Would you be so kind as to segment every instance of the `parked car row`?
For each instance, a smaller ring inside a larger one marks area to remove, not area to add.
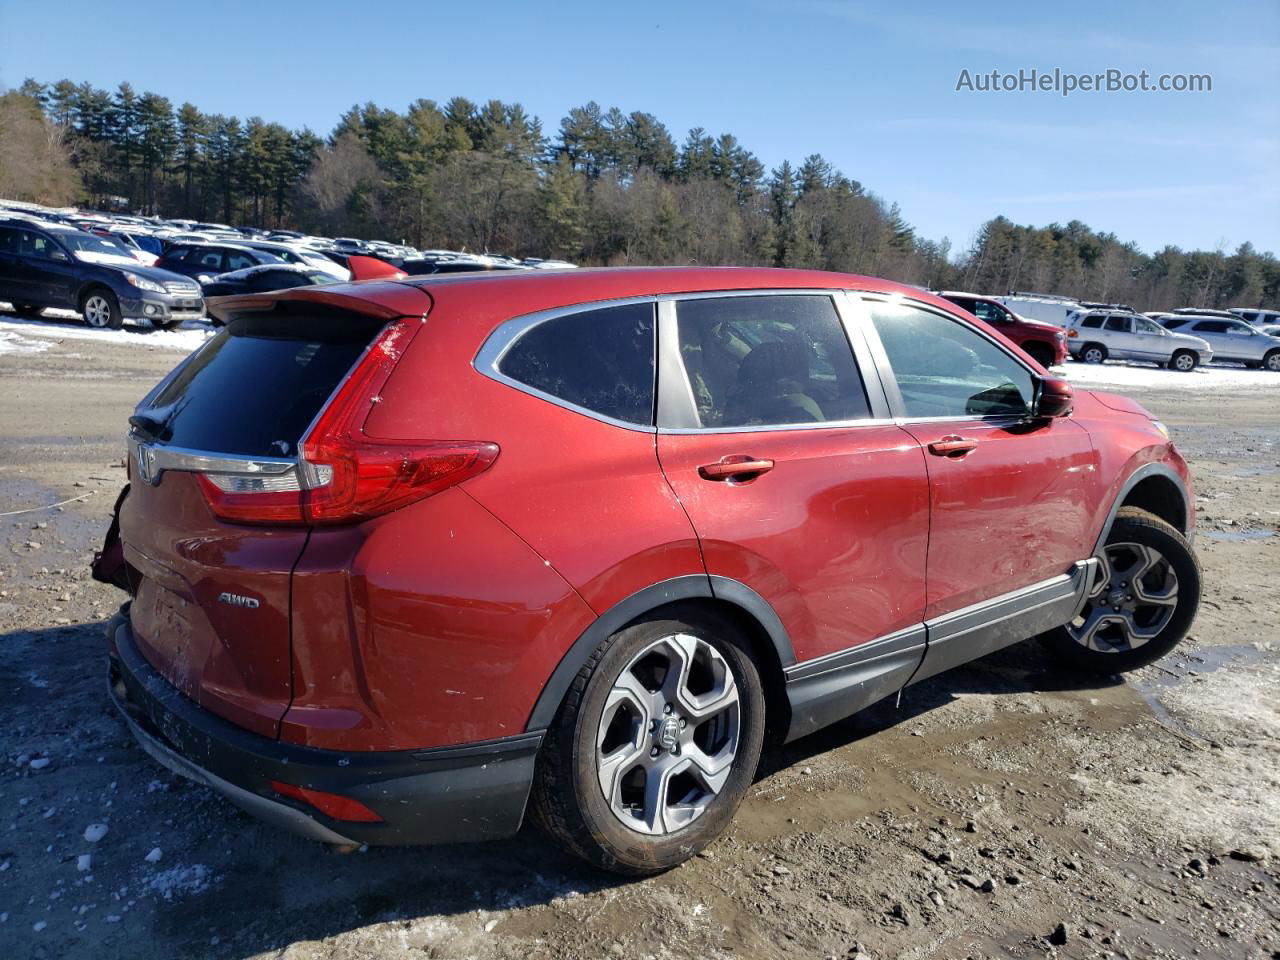
[[[942,290],[939,295],[1002,331],[1045,368],[1069,358],[1088,363],[1122,360],[1156,363],[1184,373],[1215,360],[1280,372],[1280,311],[1252,308],[1215,309],[1186,307],[1167,312],[1141,314],[1128,304],[1080,301],[1056,295],[1020,292],[996,297]]]
[[[38,317],[46,309],[75,309],[90,325],[119,328],[126,319],[144,320],[162,329],[205,316],[204,298],[386,276],[425,275],[471,271],[565,269],[575,265],[563,261],[416,249],[407,245],[350,238],[332,238],[215,223],[51,209],[0,200],[0,301],[10,302],[19,313]]]

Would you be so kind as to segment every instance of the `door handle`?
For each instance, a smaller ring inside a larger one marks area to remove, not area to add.
[[[744,480],[750,480],[773,469],[774,465],[773,459],[759,459],[744,455],[724,456],[719,462],[698,466],[698,473],[706,480],[724,481],[740,478]]]
[[[956,458],[961,457],[975,449],[978,445],[978,440],[951,435],[928,444],[929,452],[935,455]]]

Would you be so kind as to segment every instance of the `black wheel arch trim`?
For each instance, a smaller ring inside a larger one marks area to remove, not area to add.
[[[573,679],[594,650],[610,635],[654,610],[671,603],[693,599],[712,599],[727,602],[755,619],[770,639],[783,668],[795,664],[795,656],[789,636],[776,613],[765,599],[745,584],[727,577],[689,574],[662,581],[633,593],[602,614],[577,638],[564,655],[546,683],[535,704],[525,728],[529,731],[542,731],[550,727]]]
[[[1115,522],[1116,517],[1128,494],[1142,482],[1153,477],[1160,477],[1171,482],[1181,497],[1183,508],[1183,521],[1178,531],[1185,536],[1189,533],[1193,508],[1184,481],[1178,473],[1164,463],[1152,462],[1143,465],[1130,474],[1115,496],[1105,521],[1095,543],[1093,555],[1098,555],[1106,541]]]

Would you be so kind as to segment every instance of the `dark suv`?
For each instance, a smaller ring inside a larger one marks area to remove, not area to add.
[[[125,318],[145,319],[161,329],[204,316],[204,305],[199,286],[183,276],[142,264],[122,252],[118,244],[79,230],[19,221],[0,221],[0,299],[11,303],[18,314],[38,316],[47,308],[75,309],[91,327],[121,328]]]
[[[236,244],[184,244],[176,244],[167,249],[155,266],[196,279],[202,284],[222,274],[265,264],[284,264],[284,260],[270,252]]]
[[[148,394],[130,420],[127,489],[94,574],[126,588],[133,598],[108,628],[112,697],[151,756],[277,824],[336,845],[430,843],[510,836],[527,810],[570,850],[605,868],[634,874],[662,870],[695,855],[725,828],[751,784],[766,736],[799,738],[946,669],[1036,634],[1068,664],[1109,675],[1155,661],[1181,640],[1196,613],[1200,591],[1189,470],[1162,427],[1139,404],[1109,393],[1070,390],[1007,339],[941,298],[882,280],[809,271],[661,268],[490,273],[309,287],[219,301],[227,325]]]

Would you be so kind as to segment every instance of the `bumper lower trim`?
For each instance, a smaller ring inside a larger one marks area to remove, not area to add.
[[[118,615],[107,627],[112,646],[109,694],[144,751],[172,771],[214,789],[251,814],[309,839],[338,844],[413,845],[498,839],[515,834],[521,826],[543,732],[536,731],[507,738],[438,748],[350,753],[299,746],[251,733],[208,711],[179,692],[144,659],[135,644],[127,618]],[[353,797],[383,817],[383,823],[337,821],[303,803],[277,794],[270,786],[272,780]]]

